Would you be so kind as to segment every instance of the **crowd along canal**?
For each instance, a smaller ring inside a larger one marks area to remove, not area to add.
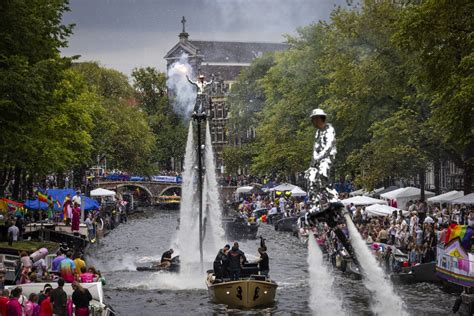
[[[307,248],[296,238],[287,233],[275,231],[271,225],[261,224],[259,231],[266,239],[270,261],[270,275],[279,285],[275,305],[266,309],[244,310],[236,310],[210,302],[205,284],[205,271],[212,268],[212,263],[207,263],[202,274],[199,265],[195,267],[195,277],[180,278],[179,275],[166,272],[136,272],[136,263],[140,262],[160,259],[162,253],[172,245],[178,223],[179,211],[165,211],[147,207],[143,212],[130,217],[128,223],[115,229],[97,245],[90,247],[87,253],[87,263],[101,270],[106,279],[105,293],[106,299],[120,315],[212,315],[229,313],[235,315],[310,315],[310,293],[307,263]],[[432,284],[421,283],[410,285],[395,285],[395,290],[406,304],[408,313],[412,315],[444,315],[449,313],[456,297],[444,292]],[[363,282],[347,279],[335,271],[334,292],[342,299],[344,311],[352,315],[371,315],[370,302],[371,293],[365,288]],[[256,258],[260,240],[239,241],[241,250],[245,252],[249,261]],[[195,256],[199,258],[199,249],[195,249]],[[199,236],[189,236],[190,240]]]

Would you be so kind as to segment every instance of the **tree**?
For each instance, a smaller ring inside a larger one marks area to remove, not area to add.
[[[474,21],[471,16],[474,9],[472,1],[465,0],[452,2],[445,0],[427,0],[416,6],[409,6],[399,21],[399,31],[394,37],[395,42],[411,59],[411,80],[417,84],[420,93],[431,100],[430,106],[431,114],[429,120],[434,129],[438,130],[445,147],[452,153],[451,157],[464,171],[464,190],[465,194],[472,192],[472,186],[474,171],[474,79],[473,75],[474,67],[474,43],[472,39],[474,28]]]
[[[186,130],[183,120],[173,109],[168,99],[165,74],[157,71],[155,68],[148,67],[135,69],[132,74],[134,81],[135,97],[138,102],[138,107],[147,114],[148,123],[156,138],[156,145],[153,154],[153,160],[157,163],[159,167],[170,170],[176,168],[170,163],[173,161],[179,161],[184,157]]]
[[[84,169],[95,163],[96,157],[105,155],[110,166],[132,173],[151,173],[153,165],[152,156],[155,143],[155,136],[148,125],[148,118],[135,103],[133,97],[133,90],[128,82],[128,78],[123,74],[115,70],[105,68],[94,62],[76,63],[72,69],[81,76],[90,93],[94,95],[95,99],[90,109],[94,123],[94,128],[91,132],[93,149],[88,159],[83,160]]]

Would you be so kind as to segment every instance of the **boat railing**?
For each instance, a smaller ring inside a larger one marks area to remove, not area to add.
[[[437,260],[436,264],[437,268],[454,274],[467,276],[474,277],[474,254],[465,251],[461,248],[454,248],[446,247],[443,245],[438,245],[437,250]]]

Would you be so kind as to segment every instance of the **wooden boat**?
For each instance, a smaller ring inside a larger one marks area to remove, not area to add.
[[[260,275],[251,275],[247,277],[244,277],[237,281],[224,280],[220,279],[216,279],[212,270],[209,269],[206,283],[210,297],[213,302],[239,308],[244,308],[263,307],[272,305],[275,301],[276,291],[278,285],[270,279]]]

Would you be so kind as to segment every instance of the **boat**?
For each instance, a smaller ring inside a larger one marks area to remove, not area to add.
[[[257,237],[258,229],[260,224],[257,222],[248,222],[245,218],[239,217],[224,217],[222,220],[225,231],[228,238],[236,240],[237,239],[241,240],[242,239],[256,239]]]
[[[115,315],[115,313],[111,307],[104,302],[104,296],[102,284],[101,282],[96,282],[92,283],[81,283],[81,286],[89,290],[92,296],[92,300],[90,303],[90,310],[92,311],[92,315],[109,316]],[[22,291],[22,295],[28,297],[32,292],[37,294],[44,290],[44,286],[48,283],[40,282],[42,283],[33,283],[21,284]],[[71,297],[73,290],[70,283],[66,283],[63,288],[67,295]],[[5,286],[5,288],[11,291],[17,286],[13,285],[11,286]]]
[[[258,275],[257,263],[245,263],[241,273],[241,279],[234,281],[227,279],[217,279],[213,270],[207,270],[207,276],[206,283],[211,300],[216,303],[238,308],[250,308],[271,306],[275,301],[276,291],[278,286],[276,282],[263,275]]]
[[[284,217],[281,219],[275,222],[274,226],[275,230],[280,231],[295,232],[299,229],[297,224],[299,217],[295,217],[293,216],[291,217]]]
[[[177,210],[180,208],[181,198],[181,197],[177,195],[173,195],[171,196],[162,196],[158,197],[158,206],[160,209],[173,210]]]
[[[179,272],[180,270],[180,263],[179,256],[176,256],[171,259],[171,266],[168,267],[164,267],[160,266],[160,262],[158,261],[149,262],[143,263],[138,263],[137,266],[136,270],[139,271],[151,271],[155,272],[159,271],[168,272]]]
[[[399,273],[392,273],[390,276],[393,282],[410,283],[420,283],[424,282],[433,283],[438,283],[442,281],[436,274],[436,262],[431,262],[429,263],[424,263],[409,267],[403,267]]]

